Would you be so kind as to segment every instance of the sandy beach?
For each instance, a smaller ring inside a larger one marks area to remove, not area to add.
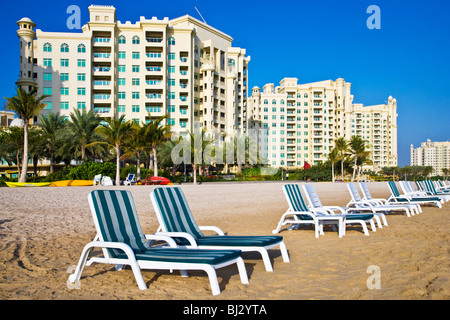
[[[450,204],[446,202],[441,209],[423,205],[423,213],[409,218],[404,214],[387,215],[389,225],[365,236],[359,226],[348,227],[345,237],[339,239],[337,233],[326,227],[324,235],[316,240],[313,227],[303,227],[298,230],[283,230],[278,234],[283,236],[291,259],[291,263],[284,263],[278,249],[270,250],[275,272],[266,272],[262,261],[257,254],[243,254],[250,283],[246,285],[241,284],[236,266],[231,266],[217,271],[222,294],[212,297],[207,275],[201,272],[192,272],[188,278],[182,278],[178,272],[156,271],[143,271],[143,277],[150,289],[139,290],[130,268],[115,272],[113,265],[95,264],[84,269],[79,287],[67,286],[67,278],[78,261],[83,247],[95,237],[95,229],[87,199],[88,193],[97,187],[42,187],[38,188],[0,188],[0,300],[41,299],[114,299],[137,300],[146,299],[239,300],[356,299],[369,300],[382,299],[421,300],[450,298],[450,239],[449,226]],[[239,183],[206,183],[199,185],[181,185],[198,225],[216,225],[230,235],[270,235],[288,206],[282,191],[283,182]],[[127,186],[108,189],[128,189],[133,194],[143,231],[150,234],[156,232],[158,224],[150,199],[150,193],[155,186]],[[344,183],[314,183],[323,204],[345,206],[351,198]],[[367,184],[373,197],[388,198],[389,192],[386,182]],[[367,271],[374,265],[380,270],[380,289],[368,288],[367,281],[372,274]]]

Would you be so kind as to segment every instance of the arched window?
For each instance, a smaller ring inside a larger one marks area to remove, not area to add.
[[[64,42],[61,46],[61,52],[69,52],[69,46],[65,43]]]
[[[272,104],[276,104],[276,99],[273,99],[272,102]]]
[[[284,99],[281,99],[280,102],[281,105],[284,105]]]
[[[126,44],[126,39],[122,34],[120,37],[119,35],[118,42],[120,44]]]
[[[229,59],[228,62],[228,66],[230,67],[234,67],[235,65],[235,60],[233,59]]]
[[[304,95],[304,98],[308,98],[308,94],[306,92]]]
[[[86,48],[84,44],[79,44],[78,47],[78,53],[84,53],[86,52]]]
[[[268,104],[268,100],[266,98],[264,101],[264,104]]]
[[[171,37],[168,38],[168,45],[175,45],[175,38],[171,36]]]
[[[132,44],[140,44],[140,38],[138,36],[134,36],[132,39]]]
[[[46,52],[52,52],[52,45],[49,43],[45,43],[43,47],[43,51]]]

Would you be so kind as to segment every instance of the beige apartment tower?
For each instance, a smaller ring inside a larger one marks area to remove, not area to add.
[[[342,79],[321,81],[312,83],[298,84],[298,78],[284,78],[276,88],[272,83],[264,85],[262,92],[259,87],[254,87],[248,102],[249,127],[256,129],[266,129],[268,133],[268,144],[265,155],[272,166],[290,168],[303,167],[305,162],[314,165],[325,162],[328,154],[333,147],[335,138],[340,137],[350,139],[352,135],[359,135],[370,144],[374,169],[397,165],[397,100],[389,96],[387,104],[368,106],[353,103],[353,96],[351,92],[351,84]]]
[[[93,110],[103,118],[125,114],[126,119],[142,123],[169,113],[167,122],[175,132],[192,131],[196,128],[209,130],[216,129],[222,131],[243,129],[247,125],[245,117],[246,112],[248,65],[250,59],[244,49],[232,47],[232,37],[188,15],[174,19],[141,18],[136,23],[116,21],[115,7],[109,6],[91,6],[89,8],[90,19],[80,32],[47,32],[34,29],[36,25],[28,18],[20,19],[18,32],[21,50],[20,78],[16,84],[23,86],[38,86],[41,94],[52,95],[45,100],[46,106],[44,113],[52,111],[68,117],[74,109]]]
[[[411,144],[410,151],[410,162],[411,166],[432,166],[433,168],[432,175],[443,175],[442,169],[450,169],[450,141],[442,142],[432,142],[428,138],[427,142],[423,142],[420,147],[416,148]]]

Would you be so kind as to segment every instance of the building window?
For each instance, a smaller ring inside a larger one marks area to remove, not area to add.
[[[118,92],[118,99],[125,99],[126,97],[125,92]]]
[[[69,81],[69,73],[61,73],[60,76],[60,78],[62,82],[67,81]]]
[[[304,98],[308,98],[308,94],[306,92],[304,95]]]
[[[43,65],[46,67],[51,67],[52,65],[52,59],[50,58],[44,58],[43,61]]]
[[[61,87],[61,95],[69,95],[69,88],[65,87]]]
[[[139,71],[140,73],[140,66],[138,65],[133,65],[132,68],[132,72],[138,73]]]
[[[140,79],[138,78],[133,78],[132,81],[132,85],[135,86],[139,86],[140,84]]]
[[[69,46],[65,43],[64,42],[61,46],[61,52],[64,53],[69,52]]]
[[[68,110],[69,108],[69,102],[61,102],[61,110]]]
[[[118,112],[125,112],[125,105],[118,105]]]
[[[168,92],[168,99],[175,99],[175,92]]]
[[[43,51],[46,52],[52,52],[52,45],[49,43],[45,43],[43,47]]]
[[[86,102],[78,102],[77,104],[77,108],[81,110],[81,109],[85,109],[86,107]]]
[[[138,52],[133,52],[132,54],[132,58],[135,59],[140,59],[140,53]]]
[[[168,41],[168,45],[175,45],[175,38],[171,36],[172,37],[169,37]]]
[[[125,65],[119,65],[118,68],[118,72],[125,72],[126,68],[125,69]]]
[[[86,81],[86,74],[84,73],[78,73],[78,81]]]
[[[77,63],[78,67],[86,67],[86,60],[84,59],[78,59]]]
[[[52,73],[44,73],[43,76],[43,80],[46,81],[52,81]]]
[[[126,79],[124,78],[119,78],[118,81],[118,85],[126,85]]]
[[[79,88],[77,89],[78,95],[84,95],[82,96],[86,95],[86,88]]]
[[[168,53],[168,60],[175,60],[175,53]]]
[[[44,87],[43,89],[43,93],[44,95],[48,95],[48,96],[52,95],[52,88],[50,87]]]
[[[132,105],[132,112],[136,113],[140,112],[140,108],[139,105]]]
[[[126,57],[126,52],[124,51],[119,51],[118,54],[118,58],[121,59],[125,59]]]
[[[264,104],[268,104],[268,100],[266,98],[264,101]]]
[[[126,44],[126,39],[122,34],[120,37],[119,35],[118,42],[120,44]]]
[[[132,44],[140,44],[140,38],[138,36],[134,36],[132,39]]]
[[[61,59],[61,67],[68,67],[69,65],[69,59]]]
[[[77,49],[78,53],[84,53],[86,52],[86,48],[84,44],[79,44]]]
[[[276,100],[274,98],[272,101],[272,104],[276,104]]]
[[[43,102],[44,106],[45,105],[44,109],[47,110],[51,110],[52,108],[52,102]]]
[[[169,118],[168,120],[168,124],[171,125],[175,125],[175,119],[173,118]]]
[[[132,99],[139,99],[140,97],[140,93],[138,92],[132,92]]]

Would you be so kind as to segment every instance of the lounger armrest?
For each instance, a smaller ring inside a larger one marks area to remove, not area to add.
[[[336,210],[340,212],[341,214],[345,214],[345,209],[342,208],[338,206],[324,206],[321,208],[332,211],[336,211]],[[335,212],[330,212],[333,213]]]
[[[183,232],[159,232],[154,234],[157,236],[165,236],[171,238],[185,238],[190,244],[193,248],[197,248],[197,244],[195,239],[191,234]]]
[[[147,240],[159,240],[164,241],[171,247],[176,248],[177,246],[176,242],[170,237],[159,234],[152,235],[146,234],[145,236]]]
[[[199,226],[199,229],[203,231],[213,231],[217,233],[217,234],[222,236],[226,234],[219,228],[215,226]]]
[[[90,247],[91,248],[101,248],[118,249],[123,250],[129,259],[136,260],[135,255],[131,247],[125,243],[119,242],[96,241],[95,241],[93,241],[89,243],[84,247],[86,248]]]

